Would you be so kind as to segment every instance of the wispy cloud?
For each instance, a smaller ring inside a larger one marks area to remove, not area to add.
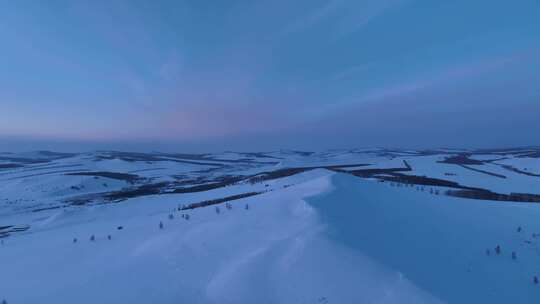
[[[367,105],[377,105],[381,107],[388,106],[389,103],[405,103],[412,100],[416,96],[420,96],[429,90],[430,96],[438,96],[438,92],[446,92],[452,87],[462,88],[472,81],[477,79],[474,83],[490,74],[499,75],[504,68],[518,64],[527,57],[534,56],[532,51],[527,51],[501,55],[489,58],[485,58],[480,61],[465,62],[458,65],[444,67],[403,78],[401,82],[382,85],[358,92],[335,101],[330,104],[313,109],[309,112],[312,119],[317,119],[328,114],[328,113],[346,111]],[[369,66],[362,66],[353,67],[337,74],[333,79],[337,81],[352,74],[361,72]],[[446,103],[447,107],[460,101],[455,100],[454,103]],[[437,98],[433,97],[433,103],[437,103]]]
[[[336,25],[335,36],[334,38],[340,38],[354,33],[360,30],[371,22],[371,21],[380,16],[386,11],[390,9],[404,4],[408,0],[382,0],[378,1],[361,1],[361,3],[356,2],[345,10],[342,17],[338,21]]]
[[[381,15],[386,10],[404,3],[406,0],[363,0],[359,1],[349,0],[332,0],[323,5],[313,9],[311,12],[300,17],[285,28],[283,34],[291,34],[306,31],[323,23],[327,22],[331,30],[333,38],[339,38],[354,33],[362,28],[375,18]]]
[[[374,64],[368,63],[366,64],[350,66],[336,73],[332,78],[332,80],[338,81],[353,77],[358,74],[365,72],[374,67]]]
[[[284,29],[284,34],[290,34],[303,31],[308,29],[328,18],[338,13],[342,9],[344,4],[348,0],[331,0],[324,5],[320,7],[315,8],[309,13],[299,18]]]

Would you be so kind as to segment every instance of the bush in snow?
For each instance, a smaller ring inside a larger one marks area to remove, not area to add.
[[[77,238],[74,238],[73,241],[73,243],[77,243]]]
[[[95,237],[93,234],[90,238],[90,241],[95,241]]]

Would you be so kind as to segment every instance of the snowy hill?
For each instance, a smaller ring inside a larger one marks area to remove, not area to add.
[[[537,220],[540,198],[540,150],[533,148],[500,150],[442,150],[422,151],[371,149],[318,152],[282,151],[251,153],[190,154],[136,153],[106,151],[78,154],[43,152],[0,155],[0,262],[0,301],[5,298],[8,303],[363,303],[530,303],[540,300],[540,284],[534,284],[534,277],[540,278],[540,225]]]

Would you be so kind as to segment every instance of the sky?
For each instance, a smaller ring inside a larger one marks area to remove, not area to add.
[[[0,151],[49,149],[70,151],[105,149],[178,151],[271,150],[284,148],[314,150],[366,147],[401,147],[405,148],[460,147],[478,148],[540,145],[540,2],[536,0],[504,1],[369,0],[173,1],[57,1],[0,1]]]

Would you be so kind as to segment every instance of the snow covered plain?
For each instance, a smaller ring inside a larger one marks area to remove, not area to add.
[[[373,149],[313,153],[290,151],[193,155],[183,154],[100,152],[77,154],[38,152],[21,155],[0,154],[0,298],[12,303],[530,303],[540,301],[540,286],[533,281],[540,273],[540,206],[535,201],[540,189],[538,149],[478,151],[439,150],[435,151],[408,151]],[[498,201],[444,195],[452,187],[494,192]]]

